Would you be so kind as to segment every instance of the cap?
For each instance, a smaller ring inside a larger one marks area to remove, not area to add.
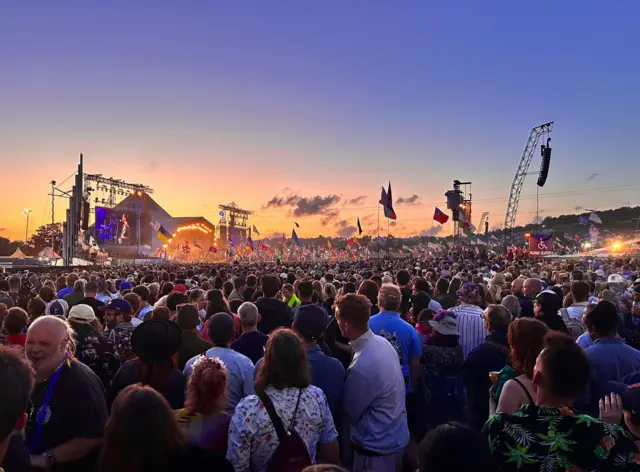
[[[126,281],[122,281],[120,285],[120,291],[127,290],[127,289],[131,289],[132,287],[131,283]]]
[[[316,340],[322,335],[327,322],[326,313],[323,309],[316,305],[311,304],[309,305],[303,305],[296,308],[293,323],[294,329],[300,334],[311,339]]]
[[[176,284],[174,288],[175,293],[176,292],[185,293],[187,292],[187,288],[185,284]]]
[[[131,348],[135,355],[142,361],[148,363],[152,363],[170,358],[179,350],[182,340],[182,330],[174,321],[154,320],[150,320],[142,323],[135,328],[131,337]]]
[[[97,319],[93,310],[89,305],[83,304],[79,304],[73,306],[70,311],[68,317],[69,321],[74,320],[82,322],[89,323]]]
[[[134,313],[130,303],[126,300],[122,299],[113,299],[108,305],[97,308],[101,311],[118,311],[122,313],[129,314]]]
[[[595,274],[599,277],[604,278],[605,276],[605,274],[603,270],[601,269],[599,269],[595,271]]]
[[[614,284],[619,284],[624,283],[624,278],[619,274],[611,274],[608,278],[607,283]]]
[[[45,315],[64,316],[67,314],[68,308],[68,304],[63,300],[54,300],[48,304],[45,309]]]
[[[434,319],[429,321],[429,323],[433,328],[434,330],[443,335],[457,335],[457,321],[456,316],[453,312],[447,311],[441,311],[434,315]]]

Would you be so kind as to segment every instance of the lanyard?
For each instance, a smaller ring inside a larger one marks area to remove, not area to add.
[[[43,426],[50,416],[51,412],[49,406],[52,398],[53,390],[59,379],[65,365],[70,364],[69,356],[65,355],[64,359],[56,368],[50,379],[49,384],[45,393],[41,407],[38,410],[36,414],[36,430],[33,444],[29,448],[29,453],[33,454],[41,442]]]

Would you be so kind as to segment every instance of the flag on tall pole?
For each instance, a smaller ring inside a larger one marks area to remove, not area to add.
[[[450,216],[447,215],[438,208],[436,206],[433,218],[433,219],[441,224],[445,224],[448,220]]]
[[[254,224],[253,227],[253,231],[256,235],[260,236],[260,234],[258,230]]]
[[[359,218],[358,216],[357,221],[357,226],[359,234],[360,236],[363,232]]]
[[[297,222],[294,222],[294,223],[296,227],[297,228],[301,227],[300,226]]]
[[[390,218],[388,219],[396,220],[397,218],[396,214],[393,208],[392,191],[390,182],[389,181],[388,190],[386,193],[386,204],[384,208],[385,217]]]
[[[296,229],[293,229],[291,238],[296,242],[294,243],[298,246],[301,246],[301,242],[295,230]]]

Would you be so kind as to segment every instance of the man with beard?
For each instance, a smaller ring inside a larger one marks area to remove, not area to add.
[[[26,356],[35,370],[36,384],[31,396],[31,406],[25,436],[25,441],[30,454],[32,468],[61,472],[80,472],[94,469],[108,416],[104,392],[101,382],[89,368],[71,356],[75,349],[74,332],[64,320],[53,316],[43,316],[34,321],[27,333]]]

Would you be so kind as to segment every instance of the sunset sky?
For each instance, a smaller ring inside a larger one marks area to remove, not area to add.
[[[290,231],[295,220],[301,225],[299,236],[348,234],[359,215],[368,234],[374,234],[380,188],[391,180],[395,200],[402,197],[410,202],[396,205],[398,220],[393,235],[449,233],[450,227],[432,229],[434,206],[445,209],[444,194],[454,179],[473,181],[474,223],[484,210],[490,212],[490,228],[502,226],[509,189],[531,127],[555,120],[550,178],[540,193],[541,216],[640,204],[640,163],[637,138],[640,121],[640,28],[640,2],[562,1],[524,2],[494,1],[326,1],[230,2],[208,1],[151,2],[71,0],[63,2],[37,1],[4,2],[0,7],[0,147],[3,195],[0,207],[1,236],[24,239],[24,208],[32,208],[31,229],[50,220],[49,180],[62,181],[74,172],[80,152],[84,153],[86,171],[146,184],[155,190],[154,198],[174,216],[204,216],[217,225],[217,204],[233,202],[256,213],[252,221],[263,235]],[[535,217],[535,176],[525,181],[517,222],[528,223]],[[67,201],[56,200],[57,220],[62,220]],[[541,160],[537,151],[530,170],[537,171]]]

